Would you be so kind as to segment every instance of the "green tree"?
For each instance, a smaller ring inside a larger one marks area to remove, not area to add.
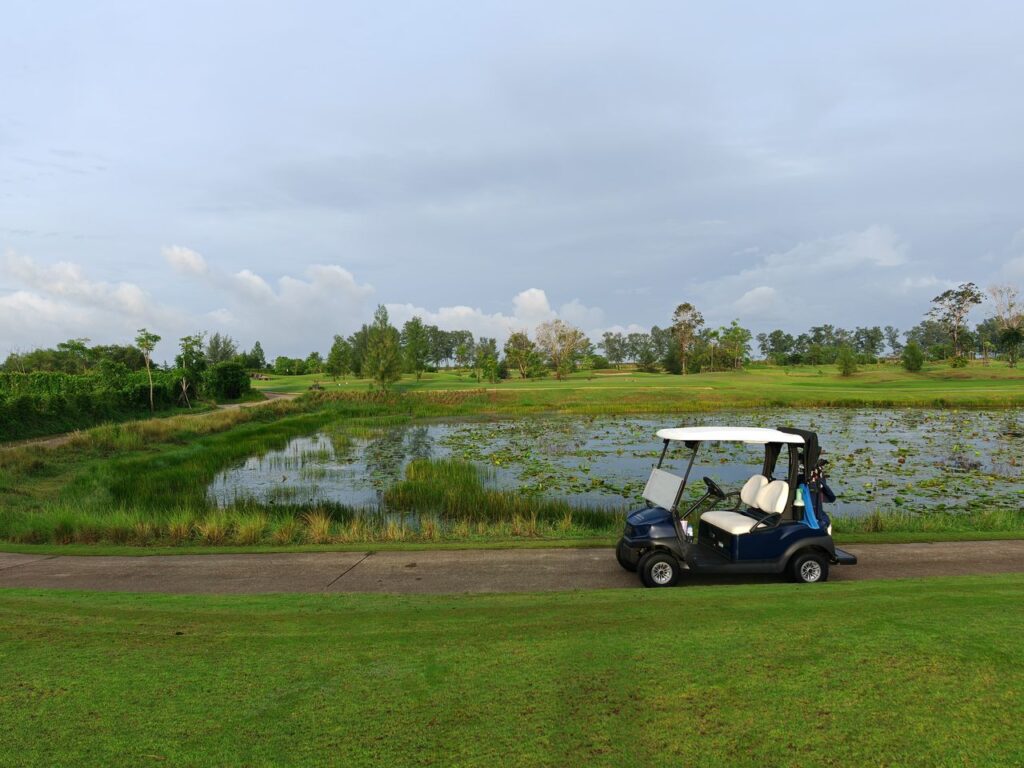
[[[870,327],[857,327],[854,332],[854,340],[855,350],[861,355],[862,359],[868,362],[876,362],[877,357],[881,354],[885,344],[885,332],[878,326]]]
[[[248,355],[247,366],[256,370],[263,370],[267,368],[267,362],[264,351],[261,344],[257,339]]]
[[[319,352],[314,351],[310,353],[304,361],[306,373],[322,373],[324,369],[324,364],[322,356]]]
[[[612,332],[608,331],[603,333],[600,346],[603,350],[608,361],[618,369],[626,355],[626,343],[624,335],[620,332]]]
[[[628,334],[627,341],[631,355],[638,368],[645,372],[654,372],[658,361],[656,349],[651,334],[638,332]]]
[[[679,375],[683,373],[682,362],[679,356],[679,347],[675,344],[669,344],[661,361],[663,367],[666,373],[675,375]]]
[[[474,374],[478,382],[482,377],[493,383],[497,380],[498,368],[498,358],[496,338],[480,337],[475,347],[474,356]]]
[[[149,332],[147,329],[143,328],[138,331],[135,341],[136,345],[143,353],[149,386],[149,398],[151,413],[155,411],[154,396],[154,390],[152,374],[152,364],[151,357],[156,345],[161,339],[159,335]]]
[[[420,380],[430,358],[430,335],[421,318],[415,316],[404,324],[401,334],[401,341],[407,370],[415,374],[416,379]]]
[[[704,324],[703,315],[688,301],[677,306],[672,318],[672,330],[679,348],[679,355],[681,363],[681,369],[685,375],[687,368],[687,356],[697,334]]]
[[[898,357],[901,353],[903,349],[903,343],[901,342],[899,329],[891,325],[887,325],[883,330],[887,344],[893,357]]]
[[[350,336],[348,340],[351,351],[350,367],[352,372],[355,376],[360,378],[366,375],[363,370],[363,366],[367,355],[368,344],[370,329],[369,325],[364,324],[361,328]]]
[[[208,364],[212,366],[218,363],[230,360],[238,354],[237,343],[228,335],[217,332],[212,335],[207,342],[205,354]]]
[[[174,361],[179,373],[179,383],[181,394],[189,408],[192,408],[189,396],[189,392],[196,394],[204,372],[207,366],[204,351],[204,333],[201,332],[180,338],[180,350]]]
[[[723,348],[734,369],[740,368],[749,356],[750,343],[753,337],[749,330],[740,326],[738,320],[734,319],[729,326],[721,328],[719,332]]]
[[[1009,326],[1000,330],[999,337],[999,343],[1006,356],[1008,365],[1011,368],[1015,367],[1018,359],[1019,350],[1024,341],[1024,328],[1017,326]]]
[[[66,355],[69,365],[68,373],[79,373],[88,370],[91,357],[87,345],[89,338],[75,338],[57,344],[57,351]]]
[[[903,347],[901,355],[901,361],[903,368],[909,372],[921,372],[924,361],[924,354],[920,346],[917,341],[911,340]]]
[[[944,325],[951,339],[954,357],[963,357],[963,349],[961,343],[961,338],[967,316],[973,306],[981,304],[983,297],[981,292],[973,282],[960,284],[956,289],[949,289],[932,299],[933,307],[929,313],[929,317]]]
[[[857,372],[857,360],[853,349],[848,345],[844,345],[839,348],[836,359],[836,363],[839,369],[840,375],[844,377],[849,377]]]
[[[366,357],[363,365],[364,371],[380,389],[386,390],[401,377],[402,360],[399,331],[390,324],[387,310],[383,305],[379,305],[374,316],[374,321],[369,327]]]
[[[537,352],[535,343],[530,339],[525,331],[514,331],[509,337],[504,346],[504,355],[508,365],[519,371],[521,378],[529,378],[529,373],[536,365]]]
[[[350,342],[340,335],[335,335],[327,359],[325,367],[326,371],[336,379],[347,374],[351,369],[351,364],[352,348]]]

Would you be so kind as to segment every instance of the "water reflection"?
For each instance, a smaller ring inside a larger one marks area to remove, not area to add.
[[[414,459],[458,458],[486,468],[485,483],[520,493],[564,498],[581,505],[616,508],[635,503],[661,447],[653,433],[666,426],[712,424],[777,426],[781,423],[817,430],[831,467],[831,484],[841,496],[832,512],[861,515],[876,509],[960,509],[1016,508],[1024,497],[1024,430],[1020,426],[1020,411],[859,410],[741,411],[679,417],[610,418],[584,417],[425,424],[387,428],[362,437],[346,437],[343,428],[293,440],[286,448],[251,458],[222,472],[209,487],[209,497],[222,506],[244,498],[269,503],[312,503],[325,499],[357,508],[380,509],[385,489],[403,477],[407,464]],[[736,490],[761,466],[762,447],[721,443],[702,446],[692,477],[710,476],[728,490]],[[688,455],[682,446],[674,446],[666,458],[681,473]],[[691,483],[690,492],[699,493],[703,484]]]

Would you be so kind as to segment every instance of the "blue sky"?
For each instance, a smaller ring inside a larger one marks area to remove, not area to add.
[[[0,354],[80,335],[102,342],[128,339],[144,324],[169,340],[158,350],[169,358],[179,336],[197,330],[228,332],[247,347],[258,337],[270,354],[325,351],[334,332],[349,333],[385,302],[398,322],[415,313],[440,324],[500,336],[558,315],[590,332],[666,323],[675,304],[689,299],[715,324],[739,319],[754,330],[825,323],[913,325],[946,285],[1024,280],[1024,155],[1021,150],[1024,10],[1012,3],[502,3],[8,2],[0,24]]]

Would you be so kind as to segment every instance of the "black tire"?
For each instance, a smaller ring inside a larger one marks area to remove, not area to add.
[[[636,572],[637,568],[637,562],[627,558],[625,553],[626,547],[621,537],[616,546],[616,557],[617,561],[622,568],[631,572]]]
[[[789,570],[791,579],[798,583],[818,583],[827,581],[829,573],[829,563],[826,557],[819,552],[799,552],[791,559]]]
[[[645,555],[640,561],[637,568],[641,581],[645,587],[654,588],[675,586],[679,581],[682,568],[674,556],[664,551],[654,551]]]

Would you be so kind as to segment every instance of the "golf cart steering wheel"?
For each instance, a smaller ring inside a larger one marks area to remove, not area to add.
[[[702,479],[706,486],[709,494],[721,500],[725,499],[727,494],[710,478],[705,475]]]

